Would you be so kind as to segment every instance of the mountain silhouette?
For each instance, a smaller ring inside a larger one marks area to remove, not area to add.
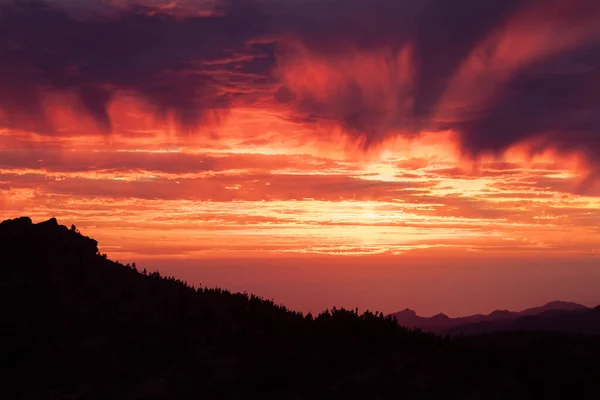
[[[196,288],[174,278],[114,262],[98,252],[98,242],[60,224],[54,219],[36,224],[26,217],[0,223],[0,278],[3,333],[0,362],[3,373],[2,397],[8,399],[390,399],[505,399],[600,398],[597,380],[600,373],[600,338],[596,335],[568,334],[557,332],[514,332],[474,336],[442,337],[400,327],[390,316],[366,311],[334,309],[315,316],[302,314],[253,295],[234,293],[216,288]],[[440,314],[435,321],[448,320]]]
[[[597,307],[593,308],[582,307],[571,309],[551,309],[534,313],[520,313],[515,317],[492,320],[487,320],[461,325],[446,329],[444,333],[470,335],[494,332],[509,331],[556,331],[571,332],[591,334],[600,334],[600,308]],[[535,309],[537,310],[544,308],[540,307]]]
[[[496,310],[487,315],[479,314],[463,317],[451,318],[441,313],[431,317],[419,317],[414,310],[407,309],[389,315],[401,325],[408,328],[416,328],[424,331],[438,333],[477,333],[524,329],[531,330],[545,330],[547,326],[552,326],[553,330],[576,331],[587,333],[600,333],[596,326],[595,313],[591,312],[586,313],[581,311],[592,311],[592,309],[578,303],[559,301],[553,301],[539,307],[530,308],[517,312],[505,310]],[[581,322],[574,325],[568,323],[563,314],[568,311],[580,316]],[[543,319],[531,318],[527,319],[523,317],[538,315],[545,314]],[[589,324],[582,320],[590,317]],[[536,321],[545,325],[537,327]],[[556,316],[555,323],[549,321]],[[565,323],[559,323],[564,319]]]

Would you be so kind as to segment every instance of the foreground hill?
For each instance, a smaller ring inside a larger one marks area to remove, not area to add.
[[[256,297],[215,289],[193,288],[180,281],[115,263],[98,254],[97,242],[51,220],[34,225],[28,217],[0,223],[0,280],[4,333],[2,343],[3,398],[18,399],[296,399],[463,399],[600,398],[597,376],[600,372],[600,339],[596,336],[549,333],[512,333],[474,337],[442,338],[400,327],[392,318],[367,312],[360,315],[355,311],[337,310],[307,317]]]
[[[451,318],[443,314],[439,314],[432,317],[419,317],[414,310],[408,309],[389,315],[401,325],[408,328],[417,328],[427,332],[461,334],[472,334],[490,332],[521,330],[546,330],[569,331],[579,333],[587,333],[600,334],[600,310],[572,302],[554,301],[539,307],[530,308],[517,312],[505,310],[497,310],[487,315],[479,314],[465,317]]]

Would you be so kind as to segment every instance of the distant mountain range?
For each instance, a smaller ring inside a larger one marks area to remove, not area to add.
[[[476,334],[503,331],[536,330],[549,330],[568,331],[582,333],[600,333],[600,307],[590,308],[577,303],[560,301],[554,301],[541,306],[527,309],[520,311],[497,310],[487,315],[479,314],[463,317],[451,318],[442,313],[429,317],[419,317],[414,310],[407,309],[390,315],[402,326],[440,334]]]

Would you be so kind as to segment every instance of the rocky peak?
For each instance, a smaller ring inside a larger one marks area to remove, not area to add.
[[[2,238],[4,247],[13,245],[19,247],[23,254],[30,252],[47,254],[67,249],[76,250],[79,254],[94,255],[98,252],[97,241],[73,231],[59,224],[55,217],[46,221],[35,224],[34,225],[29,217],[22,217],[4,221],[0,225],[0,238]]]
[[[0,223],[0,225],[3,229],[10,228],[29,226],[33,224],[31,218],[24,216],[25,217],[21,217],[13,219],[9,219],[4,221]]]
[[[415,311],[407,308],[394,314],[395,315],[406,317],[417,317],[417,315]]]
[[[450,318],[446,315],[444,313],[441,313],[437,314],[430,318],[433,320],[449,320]]]

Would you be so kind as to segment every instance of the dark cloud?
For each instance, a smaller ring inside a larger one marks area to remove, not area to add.
[[[539,136],[540,147],[554,145],[561,149],[582,150],[594,157],[600,156],[600,35],[596,40],[553,57],[539,61],[520,70],[502,87],[498,94],[481,105],[475,119],[458,121],[455,126],[462,134],[465,148],[472,153],[476,154],[482,151],[500,151],[521,140]]]
[[[287,119],[305,124],[325,120],[339,124],[350,134],[362,137],[367,145],[394,133],[415,134],[422,130],[449,128],[459,131],[465,151],[475,155],[485,151],[500,151],[525,139],[537,138],[540,145],[587,151],[591,159],[600,157],[599,81],[600,2],[593,0],[418,0],[262,0],[168,1],[158,0],[97,2],[93,1],[47,0],[1,1],[0,11],[0,116],[8,126],[45,132],[54,131],[44,114],[43,93],[58,91],[76,95],[81,108],[94,117],[98,127],[107,132],[112,128],[107,106],[119,92],[135,93],[153,104],[161,117],[173,116],[182,130],[194,129],[208,116],[224,112],[239,102],[251,105],[271,101],[288,110]],[[467,64],[476,62],[481,57],[477,80],[456,80]],[[460,88],[459,105],[447,101],[447,92]],[[489,94],[469,97],[470,92],[489,84]],[[502,57],[498,56],[498,42],[510,47]],[[538,41],[521,48],[522,42],[539,36]],[[439,118],[452,109],[452,118]]]
[[[437,104],[449,81],[473,48],[495,28],[513,14],[524,1],[520,0],[487,1],[471,0],[447,1],[437,0],[405,1],[371,0],[368,5],[363,0],[321,0],[317,1],[284,1],[280,13],[287,17],[275,19],[285,25],[285,33],[297,39],[313,53],[326,60],[344,57],[349,51],[356,50],[359,57],[366,57],[360,52],[386,51],[383,70],[363,72],[388,75],[386,84],[393,86],[391,91],[379,96],[370,96],[365,92],[371,89],[360,82],[360,77],[349,75],[345,81],[319,99],[307,94],[298,103],[301,111],[314,117],[341,121],[346,129],[358,135],[365,135],[368,142],[376,141],[393,129],[399,129],[414,133],[427,126]],[[408,81],[397,76],[401,68],[396,57],[408,45],[411,51],[409,65],[411,76]],[[281,57],[292,57],[285,47],[281,51]],[[390,109],[390,99],[393,106],[401,109]]]
[[[269,66],[264,64],[261,47],[247,45],[248,41],[261,31],[261,19],[247,18],[234,11],[222,16],[196,17],[181,19],[142,7],[136,7],[119,12],[117,17],[99,20],[78,20],[62,9],[51,6],[42,1],[21,1],[1,7],[0,42],[0,107],[7,111],[8,123],[46,131],[51,129],[44,117],[41,104],[41,96],[44,91],[63,91],[77,95],[83,108],[92,115],[102,130],[109,132],[111,128],[106,106],[117,91],[126,91],[141,95],[157,107],[161,116],[171,112],[182,128],[191,128],[200,123],[206,110],[226,109],[236,93],[221,91],[222,82],[215,79],[210,68],[200,68],[201,63],[226,59],[232,54],[247,55],[227,63],[220,68],[240,70],[248,81],[269,76]]]

